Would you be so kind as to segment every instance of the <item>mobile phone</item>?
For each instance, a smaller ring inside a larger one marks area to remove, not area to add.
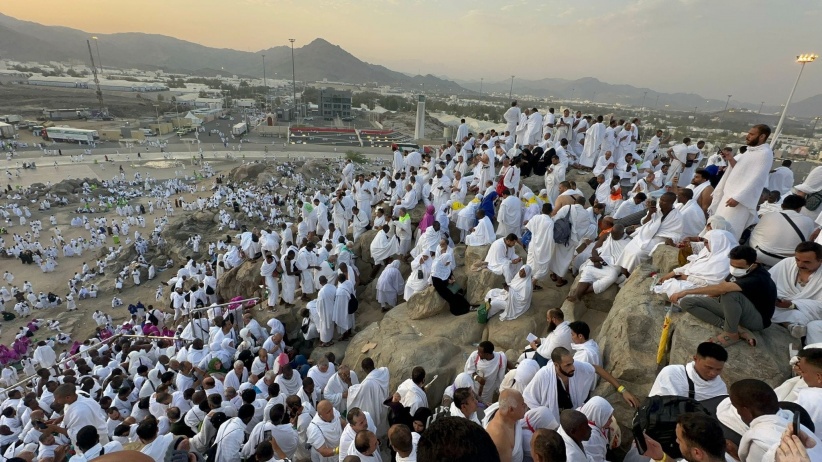
[[[799,432],[801,424],[800,421],[800,413],[795,411],[793,414],[793,435],[799,436]]]
[[[264,433],[263,437],[263,441],[267,441],[271,439],[272,437],[272,431],[270,430],[265,430]]]
[[[634,425],[633,429],[632,429],[634,436],[635,443],[639,454],[642,455],[647,451],[647,445],[645,440],[644,433],[640,425]]]
[[[41,421],[36,421],[36,425],[38,429],[45,429],[49,426],[48,425]]]

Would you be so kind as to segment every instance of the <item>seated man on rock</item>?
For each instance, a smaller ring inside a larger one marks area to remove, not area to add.
[[[573,353],[562,347],[558,347],[551,352],[551,361],[538,371],[523,392],[523,398],[530,409],[543,406],[549,409],[555,420],[559,420],[560,412],[567,409],[576,409],[583,405],[595,387],[598,375],[613,385],[623,395],[623,399],[632,407],[639,407],[639,401],[629,392],[612,376],[602,368],[580,361],[575,361]]]
[[[654,202],[649,202],[647,217],[642,219],[639,227],[630,226],[626,230],[632,237],[631,241],[625,248],[616,264],[621,267],[626,276],[635,270],[643,261],[648,259],[651,253],[658,244],[662,243],[673,245],[681,239],[683,228],[683,221],[678,209],[673,208],[676,197],[674,193],[666,192],[659,199],[659,209]]]
[[[818,243],[809,241],[800,243],[795,249],[793,256],[782,260],[775,264],[770,270],[770,275],[776,286],[777,296],[775,310],[772,317],[772,321],[784,325],[795,338],[801,338],[810,333],[808,326],[815,321],[822,321],[822,269],[822,246]]]
[[[486,216],[484,211],[480,209],[476,213],[476,217],[478,221],[476,226],[470,230],[470,233],[466,236],[465,241],[467,246],[481,246],[493,243],[496,238],[495,232],[491,220]]]
[[[706,322],[723,330],[720,334],[710,340],[726,347],[743,340],[755,347],[756,341],[749,331],[760,331],[770,326],[777,297],[776,287],[767,271],[756,262],[756,251],[749,246],[737,246],[730,250],[730,274],[725,281],[712,285],[687,289],[669,296],[670,302],[679,304],[683,310]],[[697,297],[684,297],[687,295],[706,295]]]
[[[730,261],[728,256],[731,249],[737,246],[738,242],[733,234],[727,231],[719,230],[710,230],[705,235],[704,247],[698,253],[687,257],[688,263],[674,269],[660,278],[652,288],[655,293],[671,295],[687,289],[706,286],[720,283],[727,277],[730,271]]]
[[[561,309],[554,308],[549,310],[546,314],[546,320],[548,324],[547,329],[548,334],[545,338],[532,340],[529,344],[530,350],[536,352],[531,356],[527,348],[525,353],[519,358],[519,362],[526,358],[535,359],[540,366],[544,366],[548,361],[552,352],[558,347],[562,347],[568,350],[572,349],[572,341],[571,330],[568,322],[564,320],[564,314]]]
[[[668,365],[659,372],[650,391],[648,396],[674,396],[689,397],[689,380],[693,382],[694,399],[701,401],[727,395],[727,386],[720,376],[728,357],[728,352],[720,345],[709,342],[703,342],[697,347],[697,351],[693,361],[685,365]]]
[[[815,227],[814,220],[800,213],[806,202],[804,198],[797,195],[787,195],[781,205],[782,210],[777,212],[771,212],[763,214],[758,222],[752,229],[749,241],[749,245],[757,250],[759,263],[769,266],[773,266],[783,259],[791,257],[796,246],[801,243],[808,240]]]
[[[587,293],[602,293],[618,280],[622,270],[616,264],[629,242],[625,237],[624,228],[621,224],[615,224],[607,235],[595,245],[591,252],[591,257],[580,268],[579,280],[574,291],[569,294],[566,300],[574,302]]]
[[[509,284],[517,273],[522,265],[522,258],[517,256],[513,247],[520,241],[515,234],[508,234],[507,236],[498,239],[492,243],[489,249],[483,265],[490,271],[505,278],[505,285]]]

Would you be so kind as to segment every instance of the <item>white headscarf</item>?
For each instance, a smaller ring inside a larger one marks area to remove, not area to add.
[[[515,371],[514,382],[512,388],[517,390],[523,392],[540,368],[539,364],[534,359],[525,359],[519,363]]]
[[[533,290],[532,269],[529,265],[524,265],[521,269],[525,271],[525,276],[521,276],[519,270],[516,274],[509,285],[508,292],[508,304],[503,312],[500,316],[500,321],[513,320],[520,316],[530,308]]]
[[[527,427],[533,432],[539,429],[545,429],[556,430],[559,428],[559,424],[553,416],[552,412],[546,406],[539,406],[528,411],[527,411],[523,420]]]
[[[729,231],[713,229],[708,232],[704,236],[708,243],[695,257],[688,257],[693,260],[681,268],[681,272],[704,279],[710,284],[715,284],[721,282],[729,274],[730,268],[729,251],[739,243]]]
[[[602,430],[607,426],[610,421],[614,411],[613,406],[605,399],[599,396],[594,396],[579,409],[579,411],[586,415],[589,421],[601,430]]]

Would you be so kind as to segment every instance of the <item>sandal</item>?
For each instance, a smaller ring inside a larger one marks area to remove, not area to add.
[[[741,337],[733,340],[730,336],[720,334],[715,337],[709,338],[708,341],[719,345],[725,348],[727,348],[743,340]]]
[[[740,339],[744,341],[751,347],[757,347],[757,341],[751,332],[746,329],[739,327],[739,335]]]
[[[558,276],[557,275],[552,273],[550,276],[551,281],[556,282],[557,282],[558,278]]]
[[[534,285],[533,288],[534,292],[535,291],[543,290],[544,288],[542,286],[538,285]]]
[[[568,284],[568,280],[564,279],[560,279],[555,285],[557,287],[562,287],[567,284]]]

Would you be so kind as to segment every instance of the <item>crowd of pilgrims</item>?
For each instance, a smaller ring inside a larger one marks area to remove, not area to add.
[[[531,309],[533,292],[550,281],[560,288],[578,276],[570,302],[624,282],[660,245],[678,248],[681,267],[654,277],[650,290],[666,296],[673,310],[682,310],[714,326],[717,334],[697,348],[689,364],[665,366],[659,373],[648,396],[694,398],[710,412],[679,414],[675,436],[634,435],[643,443],[618,456],[630,460],[822,460],[822,271],[815,195],[822,187],[820,167],[796,185],[788,162],[773,171],[768,126],[752,126],[738,155],[726,147],[708,156],[704,142],[671,143],[660,129],[647,143],[640,140],[638,119],[628,122],[525,109],[513,104],[505,115],[507,130],[473,135],[463,122],[454,141],[431,153],[394,151],[390,165],[375,164],[379,171],[358,173],[352,161],[342,163],[339,176],[305,176],[291,162],[275,165],[278,175],[297,184],[286,194],[277,193],[278,179],[255,185],[215,177],[210,196],[187,201],[174,195],[199,191],[182,180],[114,180],[104,185],[112,195],[78,209],[83,213],[115,207],[121,221],[77,216],[71,224],[89,229],[90,237],[66,244],[57,231],[53,247],[75,256],[120,234],[139,251],[137,259],[113,271],[118,292],[130,276],[138,286],[145,267],[150,281],[159,272],[142,257],[148,248],[165,245],[159,234],[174,211],[216,211],[220,227],[237,233],[206,245],[197,233],[185,243],[204,258],[190,258],[158,286],[155,305],[129,304],[130,319],[115,326],[110,316],[96,311],[97,335],[57,354],[53,338],[26,347],[24,365],[34,379],[21,383],[14,367],[2,370],[5,400],[0,406],[0,445],[6,459],[51,460],[67,456],[88,461],[114,452],[136,450],[153,460],[378,461],[385,457],[400,461],[600,461],[613,459],[624,439],[609,401],[592,393],[600,378],[611,384],[630,407],[642,402],[603,368],[601,352],[586,322],[567,322],[561,309],[546,310],[547,336],[523,338],[523,352],[515,361],[494,348],[493,338],[479,343],[442,396],[429,396],[424,367],[403,371],[399,388],[390,391],[390,371],[367,357],[359,364],[337,364],[331,352],[307,362],[302,346],[348,340],[354,332],[358,284],[376,278],[376,302],[386,311],[432,286],[457,317],[475,311],[507,322]],[[740,380],[728,388],[721,375],[730,348],[756,348],[756,333],[767,328],[786,329],[805,346],[790,361],[797,375],[776,389],[757,379]],[[486,259],[470,270],[494,272],[502,283],[489,289],[482,306],[471,306],[454,282],[454,246],[487,246]],[[223,273],[248,261],[257,266],[266,293],[256,310],[237,295],[232,304],[217,305],[217,283]],[[374,270],[369,277],[359,274],[353,242],[370,230],[376,231],[369,246]],[[90,269],[86,263],[70,282],[70,295],[106,270],[107,260]],[[14,248],[36,251],[42,261],[51,258],[34,237],[39,228],[15,238]],[[297,307],[303,319],[296,339],[277,317],[279,311]],[[590,175],[590,198],[565,176],[573,170]],[[30,339],[45,321],[35,320],[17,338]],[[155,211],[154,230],[144,238],[139,230]],[[122,199],[151,196],[147,209]],[[538,192],[523,184],[527,177],[540,178]],[[404,261],[412,266],[407,281],[399,271]],[[410,214],[426,210],[414,227]],[[794,413],[802,424],[794,430]],[[525,259],[514,251],[522,245]]]

